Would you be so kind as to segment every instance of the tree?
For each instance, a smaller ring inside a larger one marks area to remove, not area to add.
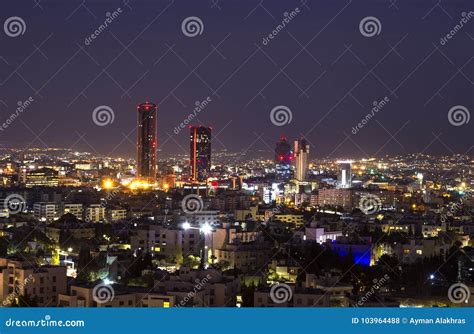
[[[1,257],[5,257],[7,256],[8,246],[8,242],[4,237],[0,238],[0,255]]]
[[[78,258],[77,270],[78,274],[78,278],[81,279],[88,280],[91,272],[91,262],[93,261],[92,256],[91,256],[89,247],[85,246],[82,246],[79,251]]]
[[[11,305],[11,307],[36,307],[40,306],[38,304],[37,298],[36,296],[32,298],[26,293],[24,295],[20,295],[16,298],[14,300]]]

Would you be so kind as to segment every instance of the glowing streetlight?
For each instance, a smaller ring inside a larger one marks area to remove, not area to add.
[[[103,283],[106,285],[110,285],[114,283],[113,281],[107,278],[105,278],[104,280],[103,278]]]
[[[203,224],[200,228],[200,230],[203,234],[207,235],[211,233],[212,231],[212,226],[208,223]]]
[[[189,230],[191,227],[190,223],[188,222],[186,222],[182,224],[182,228],[185,230]]]
[[[105,179],[103,182],[103,188],[108,190],[113,188],[114,184],[112,180],[110,179]]]

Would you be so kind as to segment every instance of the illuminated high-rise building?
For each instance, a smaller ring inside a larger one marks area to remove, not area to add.
[[[137,176],[143,178],[156,179],[157,145],[157,105],[147,102],[141,104],[137,107],[138,111],[137,130]]]
[[[305,181],[307,175],[308,165],[309,145],[307,141],[303,138],[294,141],[294,161],[295,171],[294,178],[299,181]]]
[[[344,189],[351,188],[352,184],[351,163],[350,161],[341,161],[340,163],[339,161],[340,167],[340,171],[338,177],[337,187],[340,188]]]
[[[276,144],[275,149],[275,163],[282,165],[290,165],[293,158],[292,152],[291,149],[291,145],[287,142],[287,138],[286,137],[282,135],[279,140]]]
[[[193,181],[197,182],[201,182],[206,180],[210,171],[211,165],[211,128],[203,126],[191,126],[190,129],[190,161],[192,172],[192,177]]]
[[[282,135],[279,140],[276,144],[275,149],[275,154],[276,174],[280,177],[287,179],[291,177],[291,163],[293,160],[293,154],[291,149],[291,145],[287,142],[287,138]]]

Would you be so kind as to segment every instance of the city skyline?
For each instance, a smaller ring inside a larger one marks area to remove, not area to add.
[[[17,101],[33,100],[21,114],[21,118],[1,131],[1,145],[25,147],[29,145],[57,147],[59,142],[66,146],[113,156],[134,156],[134,106],[142,101],[152,101],[158,105],[158,149],[168,156],[186,149],[187,135],[172,132],[195,109],[198,101],[209,101],[193,120],[193,124],[206,124],[213,127],[215,136],[214,150],[270,152],[275,138],[285,133],[291,140],[303,135],[311,144],[311,157],[366,157],[424,152],[437,155],[470,153],[472,121],[457,127],[449,122],[448,114],[452,107],[461,106],[472,110],[471,86],[472,60],[465,51],[472,35],[472,25],[469,21],[448,43],[442,39],[468,11],[468,1],[443,4],[443,10],[428,2],[395,6],[381,1],[374,1],[363,6],[352,1],[337,1],[312,7],[310,3],[277,1],[257,6],[251,1],[204,6],[161,1],[154,5],[125,6],[120,0],[81,5],[77,3],[34,6],[13,4],[7,8],[6,17],[20,13],[26,25],[25,33],[15,39],[4,35],[2,41],[7,47],[1,53],[0,77],[2,84],[0,115],[4,121],[17,107]],[[361,34],[359,24],[369,13],[381,21],[380,33],[372,38]],[[202,20],[202,32],[191,38],[183,34],[181,22],[194,15]],[[110,123],[100,126],[93,122],[92,112],[102,105],[114,111]],[[272,123],[271,112],[280,105],[289,108],[291,115],[289,123],[279,126]],[[266,38],[285,17],[289,12],[288,24],[271,39]],[[92,39],[88,37],[109,17],[108,28]],[[367,114],[375,114],[364,124],[360,124]],[[405,23],[403,28],[397,23],[402,17]],[[236,140],[235,132],[245,140]],[[53,16],[64,20],[49,20]]]
[[[5,327],[39,325],[33,321],[14,319],[16,307],[51,307],[44,316],[47,327],[55,327],[57,310],[69,308],[64,327],[92,327],[90,318],[70,320],[69,316],[86,308],[130,308],[130,319],[141,319],[138,326],[165,329],[159,320],[142,317],[144,308],[213,308],[218,316],[223,308],[266,308],[278,318],[278,308],[285,308],[292,328],[278,327],[279,331],[297,330],[303,321],[294,319],[292,309],[314,308],[310,319],[324,318],[328,309],[347,311],[333,327],[376,329],[425,329],[453,331],[473,325],[463,313],[474,306],[474,144],[472,135],[474,10],[469,0],[326,0],[210,0],[203,2],[179,0],[30,0],[19,3],[11,1],[0,18],[0,165],[0,303],[11,308]],[[380,308],[398,315],[380,318],[373,313]],[[431,307],[429,317],[414,319],[416,312]],[[198,310],[190,312],[190,324],[203,319]],[[108,317],[100,321],[109,330]]]

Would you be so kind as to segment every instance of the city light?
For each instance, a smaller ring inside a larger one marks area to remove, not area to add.
[[[187,230],[191,228],[191,227],[190,223],[186,222],[182,224],[182,228],[185,230]]]
[[[104,280],[103,278],[103,283],[106,285],[110,285],[115,283],[115,282],[107,278],[105,278]]]
[[[103,180],[102,184],[102,188],[107,189],[105,190],[109,190],[113,188],[114,187],[114,183],[113,180],[108,178],[108,179]]]
[[[212,227],[209,223],[205,223],[200,227],[200,231],[204,234],[207,235],[211,233],[212,231]]]

